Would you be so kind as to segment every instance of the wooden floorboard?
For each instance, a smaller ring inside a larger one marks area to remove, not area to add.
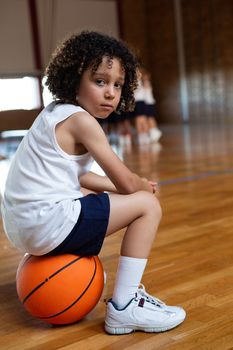
[[[161,151],[156,146],[142,149],[134,148],[132,152],[125,150],[122,154],[125,161],[132,170],[151,179],[157,179],[160,184],[160,198],[163,211],[163,217],[143,279],[148,291],[170,304],[181,305],[187,310],[187,318],[183,324],[175,329],[165,333],[155,334],[136,333],[123,336],[110,336],[104,333],[103,327],[105,307],[104,300],[111,296],[119,251],[123,231],[107,238],[100,257],[107,274],[107,283],[100,301],[95,310],[79,323],[63,327],[52,327],[28,315],[17,298],[15,287],[15,273],[22,255],[10,245],[5,236],[0,221],[0,241],[1,245],[0,258],[0,350],[7,350],[51,350],[58,349],[67,350],[82,349],[99,350],[132,349],[207,350],[222,350],[233,349],[233,217],[232,213],[233,203],[233,143],[232,139],[233,125],[223,125],[164,126]]]

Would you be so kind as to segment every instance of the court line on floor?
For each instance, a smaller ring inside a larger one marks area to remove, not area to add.
[[[159,185],[163,186],[166,185],[175,184],[179,183],[195,181],[200,180],[204,178],[210,177],[212,176],[228,174],[233,174],[233,169],[231,168],[227,169],[221,170],[212,170],[202,173],[192,175],[188,176],[181,177],[164,180],[159,181]]]

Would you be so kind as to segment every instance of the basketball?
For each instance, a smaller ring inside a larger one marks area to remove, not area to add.
[[[97,304],[102,294],[104,283],[104,277],[102,264],[97,256],[84,257],[68,254],[53,256],[45,256],[38,257],[26,254],[21,261],[17,270],[16,279],[16,287],[18,296],[25,309],[33,316],[47,323],[54,324],[66,324],[73,323],[81,319],[91,311]]]

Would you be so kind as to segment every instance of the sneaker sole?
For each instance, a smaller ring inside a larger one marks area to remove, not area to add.
[[[171,326],[167,327],[152,327],[154,328],[146,327],[148,328],[138,327],[133,328],[125,327],[112,327],[105,324],[105,330],[108,334],[117,335],[129,334],[134,332],[137,331],[142,331],[148,333],[155,333],[164,332],[173,329],[179,325],[184,321],[184,319]]]

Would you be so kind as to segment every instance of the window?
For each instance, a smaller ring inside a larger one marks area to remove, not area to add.
[[[20,78],[8,78],[0,79],[0,111],[21,109],[25,109],[27,110],[40,108],[40,99],[39,82],[38,78],[34,77],[24,77]]]
[[[42,95],[44,106],[46,106],[53,101],[53,97],[50,91],[49,90],[47,85],[45,85],[46,79],[47,79],[45,75],[44,78],[42,80]]]

